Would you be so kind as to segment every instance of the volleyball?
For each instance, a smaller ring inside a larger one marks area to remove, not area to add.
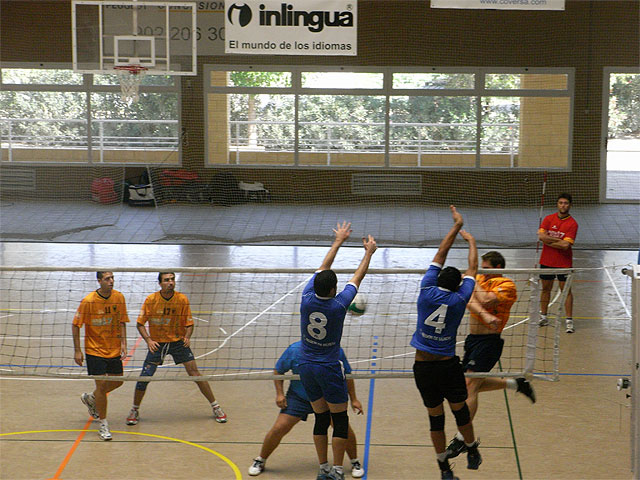
[[[353,301],[350,305],[348,309],[349,313],[356,315],[361,315],[365,313],[366,309],[366,297],[362,294],[358,293],[355,297]]]

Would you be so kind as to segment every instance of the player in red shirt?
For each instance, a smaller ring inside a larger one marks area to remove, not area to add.
[[[569,212],[572,205],[572,196],[567,193],[561,193],[557,199],[557,213],[546,216],[541,223],[538,233],[538,238],[543,244],[542,252],[539,263],[541,268],[572,268],[572,249],[578,230],[578,224]],[[540,309],[541,317],[539,325],[543,326],[548,325],[547,312],[554,280],[557,276],[560,290],[564,290],[567,275],[540,275],[542,286]],[[566,333],[574,333],[574,327],[572,315],[573,301],[572,291],[568,291],[565,303],[566,327]]]

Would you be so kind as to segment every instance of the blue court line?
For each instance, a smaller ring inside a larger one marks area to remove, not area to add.
[[[371,378],[370,380],[367,415],[366,430],[363,461],[363,466],[365,470],[365,474],[362,480],[367,480],[369,471],[368,464],[370,450],[371,432],[372,416],[374,399],[375,383],[375,379]],[[374,336],[373,347],[378,347],[378,336]],[[377,370],[373,369],[369,373],[375,374]],[[376,362],[371,362],[372,367],[376,366]],[[371,348],[373,352],[377,352],[377,348]],[[372,355],[372,358],[376,359],[376,355]]]

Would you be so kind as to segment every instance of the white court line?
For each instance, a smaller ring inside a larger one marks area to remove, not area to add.
[[[603,268],[609,279],[612,285],[617,296],[621,302],[627,316],[627,318],[631,319],[631,314],[627,308],[623,298],[622,297],[611,275],[605,265],[603,263]]]
[[[5,318],[11,317],[15,315],[12,314],[8,314],[10,315],[6,315],[0,316],[0,319]]]
[[[193,319],[201,321],[207,323],[209,323],[209,321],[198,317],[192,316]]]

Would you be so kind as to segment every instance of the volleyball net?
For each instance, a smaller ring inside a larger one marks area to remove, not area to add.
[[[95,271],[114,271],[115,289],[124,295],[130,322],[126,324],[128,355],[123,380],[138,380],[148,348],[136,329],[136,321],[145,298],[158,290],[158,271],[176,272],[176,290],[188,296],[195,325],[191,345],[199,370],[207,380],[239,380],[272,379],[275,363],[287,347],[300,339],[300,319],[299,308],[301,293],[313,273],[310,269],[183,268],[139,269],[111,267],[0,267],[0,375],[76,378],[87,378],[86,367],[75,365],[72,322],[82,298],[98,287]],[[417,323],[416,303],[423,269],[371,269],[359,289],[367,298],[367,310],[362,316],[347,314],[341,344],[353,369],[352,378],[411,377],[415,351],[409,344]],[[492,372],[473,375],[513,377],[535,376],[548,380],[558,380],[559,340],[560,319],[564,297],[557,298],[549,312],[550,326],[539,327],[539,271],[534,269],[506,269],[500,271],[516,283],[518,297],[510,312],[510,318],[502,334],[505,344],[500,364]],[[145,381],[174,380],[193,380],[169,355],[152,378],[144,377]],[[467,313],[458,331],[457,354],[461,356],[469,324]],[[353,271],[336,269],[340,289],[349,279]],[[570,270],[557,270],[569,273],[568,286],[573,278]]]

